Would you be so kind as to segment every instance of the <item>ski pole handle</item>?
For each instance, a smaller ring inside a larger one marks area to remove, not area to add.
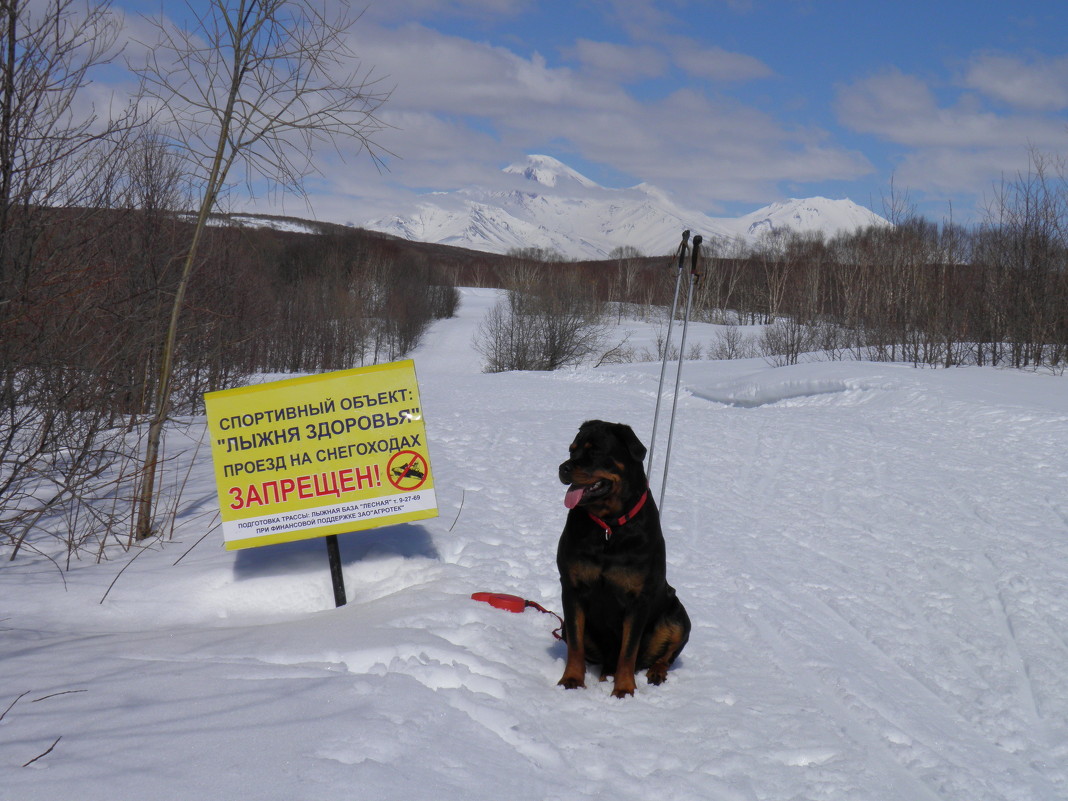
[[[683,269],[685,261],[685,257],[690,236],[690,230],[684,230],[678,252],[678,269],[680,273]]]

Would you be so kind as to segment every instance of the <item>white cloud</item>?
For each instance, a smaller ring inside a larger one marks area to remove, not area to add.
[[[719,82],[745,81],[769,77],[774,74],[771,68],[760,60],[742,53],[728,51],[718,47],[701,45],[691,41],[686,41],[675,48],[674,58],[679,67],[689,74],[702,79]]]
[[[641,165],[643,175],[654,175],[650,181],[709,203],[725,199],[761,202],[778,195],[778,184],[783,181],[805,182],[856,178],[871,172],[871,164],[862,155],[826,143],[824,134],[818,131],[786,128],[768,114],[731,100],[709,98],[690,89],[675,93],[657,106],[649,118],[655,121],[653,133],[657,146],[649,151],[630,153],[631,160]]]
[[[920,78],[892,70],[839,89],[837,111],[842,123],[856,131],[870,134],[905,148],[894,176],[900,183],[918,191],[941,193],[981,193],[1002,175],[1012,176],[1026,168],[1029,148],[1052,152],[1062,149],[1066,141],[1064,121],[1053,114],[1037,113],[1034,95],[1018,94],[1017,109],[1002,111],[991,109],[982,96],[972,92],[954,92],[950,102],[941,102],[933,89]],[[1015,84],[1008,74],[996,86],[992,79],[979,80],[994,63],[986,61],[982,71],[970,73],[969,88],[981,88],[990,96],[1006,90]],[[1025,85],[1034,88],[1039,82],[1033,81]]]
[[[842,122],[854,130],[877,135],[881,138],[912,147],[1000,148],[1031,144],[1041,147],[1056,147],[1064,138],[1064,120],[1027,113],[999,113],[984,106],[980,99],[966,94],[960,94],[952,105],[940,105],[932,89],[922,79],[895,71],[886,72],[840,89],[836,108]]]
[[[549,66],[539,53],[526,59],[505,48],[447,35],[413,24],[395,30],[358,25],[353,46],[360,57],[397,87],[389,104],[403,111],[415,109],[453,115],[471,115],[506,120],[514,110],[528,108],[531,104],[562,109],[597,108],[618,103],[623,91],[598,80],[579,80],[569,68]]]
[[[532,5],[535,0],[386,0],[382,2],[364,4],[363,18],[369,21],[380,21],[393,22],[406,19],[426,19],[434,17],[462,17],[481,18],[497,16],[511,16]]]
[[[393,168],[399,177],[425,176],[418,184],[453,188],[474,182],[492,164],[495,169],[528,153],[552,148],[568,150],[676,193],[686,203],[716,204],[725,199],[759,202],[777,194],[777,182],[856,178],[872,170],[864,156],[831,145],[822,132],[786,127],[772,116],[736,101],[710,97],[696,90],[681,90],[663,98],[644,99],[626,91],[609,69],[612,63],[636,55],[633,72],[655,73],[661,63],[649,47],[627,48],[582,40],[573,52],[589,69],[554,66],[538,53],[526,58],[502,47],[446,35],[415,24],[393,29],[364,26],[357,31],[356,52],[398,86],[384,113],[399,129],[386,134],[383,144],[403,157]],[[763,75],[765,67],[717,50],[709,59],[691,65],[720,76]]]
[[[670,33],[665,7],[640,0],[617,0],[621,27],[645,20],[642,35],[629,43],[576,37],[568,46],[530,55],[490,41],[445,33],[421,23],[385,24],[380,20],[424,19],[481,14],[484,19],[530,10],[532,0],[398,0],[387,9],[370,7],[349,33],[352,51],[392,95],[378,115],[389,126],[375,137],[377,145],[397,155],[386,159],[389,171],[380,175],[366,156],[340,142],[341,155],[325,147],[311,155],[323,178],[311,177],[316,213],[334,219],[367,219],[403,205],[404,194],[435,189],[449,190],[472,184],[492,185],[503,166],[533,152],[571,154],[670,191],[681,203],[716,211],[726,202],[763,202],[778,195],[780,183],[855,178],[871,171],[871,164],[860,154],[836,146],[823,131],[783,123],[777,116],[742,102],[697,89],[681,89],[665,96],[659,80],[679,70],[704,82],[735,82],[767,77],[772,69],[757,59]],[[128,31],[140,25],[128,18]],[[629,82],[643,82],[632,90]]]
[[[623,82],[637,78],[661,76],[667,68],[667,59],[664,54],[655,48],[647,45],[633,46],[578,38],[573,47],[565,51],[566,56],[580,62],[583,67],[592,73]]]
[[[1068,107],[1068,57],[1055,58],[1029,62],[1014,56],[988,53],[976,56],[969,65],[964,78],[965,85],[1012,107],[1037,111],[1061,111]]]

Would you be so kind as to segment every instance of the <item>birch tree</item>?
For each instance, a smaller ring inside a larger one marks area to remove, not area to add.
[[[161,355],[137,502],[136,538],[143,539],[153,535],[154,493],[163,427],[169,412],[179,324],[185,293],[197,265],[198,249],[205,226],[236,173],[248,191],[303,193],[305,176],[316,172],[315,154],[323,147],[365,154],[378,161],[381,153],[373,138],[383,127],[376,113],[389,95],[352,52],[347,38],[356,19],[346,9],[331,17],[308,0],[211,0],[185,6],[189,25],[181,26],[161,18],[156,24],[160,39],[149,48],[148,64],[139,70],[147,99],[155,104],[156,121],[168,134],[195,177],[199,198],[194,230],[184,258]]]

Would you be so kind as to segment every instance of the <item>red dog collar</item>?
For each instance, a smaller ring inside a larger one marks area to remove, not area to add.
[[[600,527],[604,530],[605,534],[606,540],[611,536],[613,527],[618,527],[623,525],[635,517],[642,508],[646,502],[649,494],[648,488],[642,494],[633,508],[626,514],[609,522],[605,521],[591,513],[587,512],[588,516]]]

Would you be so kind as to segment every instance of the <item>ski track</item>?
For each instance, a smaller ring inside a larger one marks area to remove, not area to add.
[[[458,319],[437,324],[416,356],[441,515],[428,523],[342,539],[350,604],[340,611],[321,608],[330,588],[320,543],[310,541],[224,557],[205,543],[172,569],[180,545],[145,555],[139,567],[180,585],[154,600],[130,569],[99,613],[100,584],[83,565],[71,571],[67,593],[30,603],[5,621],[1,651],[9,694],[85,691],[16,705],[0,724],[0,800],[17,801],[63,797],[164,799],[180,786],[187,797],[321,798],[434,799],[703,799],[719,801],[1048,801],[1068,798],[1068,505],[1068,404],[990,405],[967,395],[976,371],[918,371],[895,365],[836,363],[771,370],[759,363],[687,363],[664,507],[670,578],[695,622],[690,643],[665,684],[618,702],[591,671],[584,692],[557,689],[565,649],[550,637],[556,619],[533,611],[512,615],[468,600],[473,591],[511,592],[559,608],[554,546],[565,514],[555,471],[579,422],[596,417],[630,423],[647,442],[659,364],[531,374],[481,375],[471,357],[437,358],[470,346],[471,326],[493,302],[493,293],[466,290]],[[56,574],[15,564],[26,587],[55,585]],[[62,733],[61,756],[15,769]],[[187,503],[200,508],[215,495],[210,483],[199,485]],[[650,478],[658,492],[662,462]]]

